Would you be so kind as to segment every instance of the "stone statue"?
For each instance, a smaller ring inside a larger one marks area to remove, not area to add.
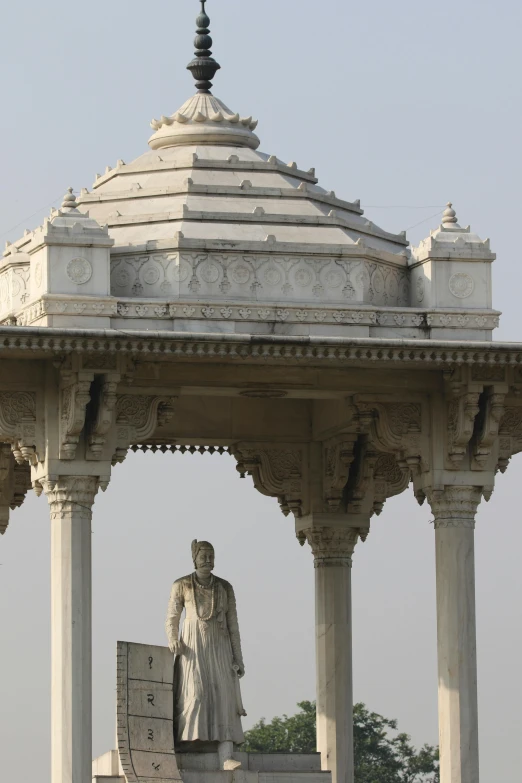
[[[243,661],[234,590],[228,582],[212,574],[214,567],[214,547],[208,542],[194,540],[192,544],[192,556],[195,569],[193,573],[174,582],[169,603],[166,624],[169,647],[176,657],[174,675],[174,721],[176,745],[188,742],[219,742],[218,751],[221,768],[230,770],[241,766],[233,757],[234,745],[245,741],[240,718],[246,714],[242,704],[239,681],[245,672]],[[181,635],[179,630],[183,608],[185,615]]]

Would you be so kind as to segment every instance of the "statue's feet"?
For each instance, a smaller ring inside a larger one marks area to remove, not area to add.
[[[228,759],[223,762],[223,769],[226,771],[233,771],[241,768],[242,767],[242,763],[241,762],[234,759]]]

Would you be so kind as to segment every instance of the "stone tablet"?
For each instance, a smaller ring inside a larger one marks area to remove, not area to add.
[[[173,704],[173,657],[168,648],[123,642],[118,642],[117,665],[117,705],[118,747],[121,763],[128,783],[164,783],[181,780],[174,749]]]

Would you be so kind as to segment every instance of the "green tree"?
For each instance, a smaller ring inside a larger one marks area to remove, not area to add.
[[[412,745],[409,735],[397,732],[397,722],[370,711],[362,703],[354,706],[354,755],[356,783],[439,783],[438,750],[428,744],[417,751]],[[275,717],[269,724],[262,718],[245,736],[245,743],[241,749],[250,752],[314,752],[316,748],[316,717],[315,702],[304,701],[297,704],[301,711],[293,716]]]

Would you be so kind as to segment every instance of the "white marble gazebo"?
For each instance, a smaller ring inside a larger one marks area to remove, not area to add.
[[[432,505],[436,553],[441,783],[479,783],[473,532],[478,507],[493,491],[496,474],[522,446],[522,344],[501,344],[491,341],[500,314],[492,308],[491,265],[495,258],[488,243],[460,224],[450,204],[440,224],[418,247],[411,247],[405,234],[391,234],[366,219],[359,201],[347,201],[318,185],[315,173],[259,151],[255,120],[228,107],[208,91],[218,66],[211,58],[207,15],[198,16],[197,57],[189,66],[198,80],[198,92],[173,114],[153,121],[148,151],[129,164],[119,160],[76,198],[71,190],[43,224],[6,247],[0,267],[0,530],[7,529],[10,510],[21,505],[29,488],[46,495],[50,505],[52,553],[52,783],[87,783],[91,778],[91,512],[98,489],[110,491],[111,473],[133,447],[163,451],[191,447],[232,452],[240,473],[251,474],[256,490],[277,498],[284,514],[293,518],[299,543],[309,542],[315,559],[316,593],[318,749],[334,783],[353,782],[351,611],[350,578],[355,545],[369,536],[372,515],[381,513],[386,499],[413,486],[416,500]]]

